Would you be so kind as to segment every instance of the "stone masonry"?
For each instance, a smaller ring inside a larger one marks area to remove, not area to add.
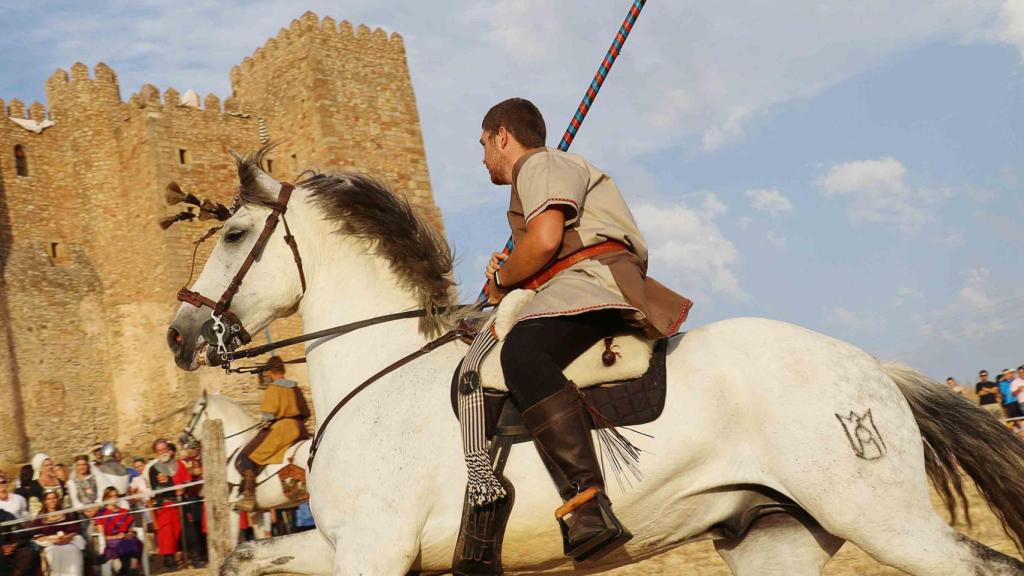
[[[186,374],[175,367],[165,342],[165,330],[177,306],[174,295],[187,278],[192,243],[209,225],[208,221],[178,224],[163,232],[157,218],[174,212],[163,201],[165,185],[174,180],[186,191],[228,203],[238,183],[229,150],[250,151],[260,146],[261,128],[278,146],[271,155],[273,176],[289,181],[304,169],[357,169],[382,177],[441,228],[441,217],[433,201],[418,115],[401,36],[306,13],[231,70],[232,97],[206,96],[200,104],[174,90],[145,85],[125,103],[114,71],[101,62],[91,71],[82,63],[54,73],[46,83],[47,106],[0,100],[0,404],[6,412],[0,420],[0,468],[9,469],[41,450],[65,462],[95,441],[116,439],[125,452],[144,450],[157,435],[176,436],[184,424],[186,410],[204,389],[255,402],[259,394],[254,377],[228,376],[209,368]],[[292,318],[271,327],[274,340],[298,334],[301,320]],[[55,123],[38,134],[11,120],[25,118]],[[304,370],[297,367],[292,375],[306,386]],[[285,350],[284,358],[296,357],[301,350]]]

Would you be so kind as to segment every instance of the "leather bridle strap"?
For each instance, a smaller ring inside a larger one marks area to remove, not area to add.
[[[263,205],[272,211],[267,217],[261,233],[223,293],[216,302],[201,294],[184,287],[177,294],[177,300],[199,307],[205,306],[211,308],[214,314],[223,317],[229,324],[237,327],[237,334],[242,344],[250,343],[251,337],[242,325],[238,317],[229,310],[233,298],[237,293],[246,275],[262,252],[276,228],[279,221],[283,221],[285,228],[285,241],[292,251],[297,268],[303,293],[306,291],[306,281],[301,259],[296,242],[285,219],[285,214],[294,186],[288,183],[282,183],[276,202]]]
[[[310,453],[307,465],[307,470],[312,472],[312,467],[317,450],[327,428],[334,417],[339,413],[341,409],[357,395],[384,376],[420,357],[446,344],[473,333],[459,329],[455,329],[427,343],[422,347],[394,362],[367,379],[344,397],[326,416],[314,435],[310,449]]]

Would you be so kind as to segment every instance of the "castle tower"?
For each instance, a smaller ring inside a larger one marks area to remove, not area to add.
[[[174,366],[163,336],[177,306],[174,295],[187,279],[193,241],[211,225],[207,222],[185,223],[162,232],[155,221],[173,210],[164,206],[163,191],[171,180],[197,195],[227,203],[237,186],[236,168],[227,150],[251,151],[260,146],[262,130],[282,144],[272,155],[274,176],[288,181],[305,168],[353,168],[382,177],[442,227],[433,203],[419,123],[400,37],[353,27],[307,13],[231,72],[234,95],[223,102],[213,94],[201,99],[147,84],[124,102],[115,71],[100,63],[92,71],[80,63],[52,75],[45,85],[49,107],[0,101],[0,405],[11,406],[14,417],[0,419],[0,468],[7,468],[42,450],[65,462],[95,441],[116,439],[124,450],[145,450],[155,437],[180,431],[185,410],[204,389],[253,400],[259,393],[251,378],[227,377],[216,370],[183,373]],[[298,334],[301,324],[294,318],[271,327],[274,340]],[[289,374],[304,384],[304,369]],[[200,266],[210,244],[200,250]]]
[[[233,95],[242,109],[265,120],[271,140],[281,142],[273,156],[276,176],[289,178],[306,169],[359,169],[384,178],[394,190],[403,193],[441,229],[441,219],[432,196],[421,129],[401,36],[359,25],[355,30],[347,20],[338,25],[329,16],[321,20],[309,11],[231,71]]]

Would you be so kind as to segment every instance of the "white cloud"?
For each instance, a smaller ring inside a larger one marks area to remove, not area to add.
[[[766,233],[766,241],[774,247],[781,250],[786,248],[787,242],[786,238],[771,230]]]
[[[711,126],[704,131],[701,144],[701,150],[712,153],[717,151],[725,146],[741,139],[747,126],[751,120],[752,114],[749,109],[730,110],[727,117],[723,122]]]
[[[736,248],[723,234],[716,220],[727,212],[727,207],[713,194],[707,193],[696,197],[700,205],[692,206],[684,202],[665,204],[642,203],[634,207],[633,212],[649,244],[651,275],[692,298],[700,298],[702,293],[708,292],[730,296],[743,301],[749,297],[741,287],[734,268],[739,258]]]
[[[765,189],[755,189],[747,190],[744,194],[749,199],[751,208],[758,211],[764,212],[774,217],[780,213],[792,211],[793,207],[792,202],[776,188],[769,188]]]
[[[824,309],[824,315],[825,321],[831,324],[840,326],[854,332],[876,332],[882,329],[886,326],[887,322],[883,316],[870,312],[855,312],[843,306],[835,306]]]
[[[742,230],[746,230],[750,226],[753,221],[752,217],[745,215],[737,219],[737,224],[738,228]]]
[[[964,245],[966,241],[965,233],[961,230],[949,230],[942,236],[938,238],[938,243],[948,246],[955,247]]]
[[[930,314],[932,321],[920,328],[920,334],[924,337],[940,339],[947,342],[955,342],[963,339],[974,340],[1008,331],[1009,327],[1003,316],[1016,300],[1024,296],[1024,291],[994,293],[995,283],[992,279],[990,269],[986,267],[977,267],[965,270],[962,274],[962,284],[954,299],[945,306],[934,310]]]
[[[896,296],[896,306],[902,306],[911,301],[916,301],[924,298],[924,294],[920,291],[914,288],[902,286],[897,289]]]
[[[1020,52],[1022,61],[1024,61],[1024,0],[1005,0],[999,12],[999,21],[996,38],[1001,41],[1015,46]]]
[[[847,200],[847,213],[851,223],[882,224],[908,233],[917,231],[934,217],[928,207],[940,194],[926,189],[913,189],[906,184],[906,169],[902,163],[890,157],[873,160],[852,161],[832,166],[819,183],[827,197],[840,197]]]

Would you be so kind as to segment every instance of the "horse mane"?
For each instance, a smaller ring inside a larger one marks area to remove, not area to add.
[[[364,240],[371,246],[371,252],[385,259],[404,287],[416,294],[417,302],[428,313],[420,322],[420,331],[428,335],[435,335],[450,327],[457,319],[453,299],[453,257],[450,247],[437,230],[416,213],[405,196],[394,192],[384,182],[366,174],[350,171],[327,173],[306,171],[295,185],[309,192],[310,201],[321,210],[326,220],[334,222],[340,233]],[[276,200],[257,184],[263,161],[273,145],[262,147],[254,153],[238,158],[238,169],[241,186],[239,196],[240,202],[265,205]]]

